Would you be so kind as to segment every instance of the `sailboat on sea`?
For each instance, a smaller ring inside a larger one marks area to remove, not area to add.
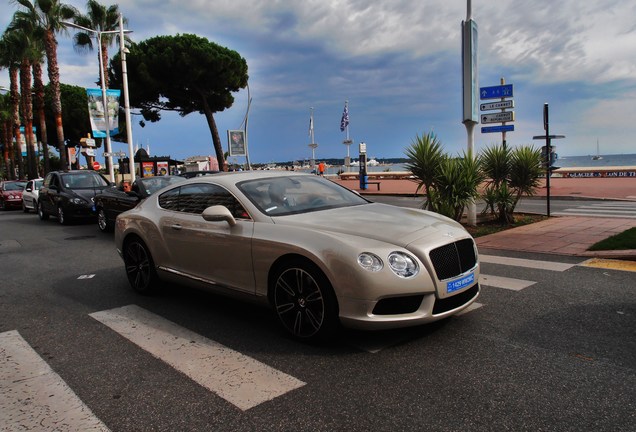
[[[596,155],[591,158],[593,160],[601,160],[603,159],[599,152],[599,142],[597,138],[597,148]]]

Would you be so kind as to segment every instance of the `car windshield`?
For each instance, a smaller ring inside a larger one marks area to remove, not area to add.
[[[9,182],[5,183],[5,190],[10,191],[19,191],[23,190],[26,185],[26,182]]]
[[[141,178],[137,181],[142,183],[145,190],[147,196],[151,194],[164,187],[180,182],[185,181],[185,177],[175,176],[158,176],[154,177]]]
[[[83,189],[102,188],[109,185],[107,181],[101,176],[97,174],[86,172],[88,173],[76,174],[64,174],[61,176],[62,182],[66,188],[75,189]]]
[[[355,193],[335,183],[321,177],[308,175],[304,176],[271,177],[241,182],[237,186],[263,213],[272,216],[278,216],[304,213],[321,210],[359,205],[369,203],[366,199]]]

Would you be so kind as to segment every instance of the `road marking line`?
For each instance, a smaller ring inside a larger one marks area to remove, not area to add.
[[[492,287],[507,289],[515,291],[519,291],[530,286],[535,284],[537,282],[511,278],[490,275],[480,274],[479,281],[480,285],[484,285]]]
[[[173,367],[204,387],[241,409],[246,410],[305,385],[302,381],[268,366],[258,361],[184,328],[135,305],[131,305],[90,314],[94,318],[156,357]]]
[[[627,271],[636,272],[636,262],[632,261],[622,260],[605,259],[597,258],[592,258],[580,264],[581,266],[598,268]]]
[[[470,306],[458,313],[456,316],[464,315],[465,314],[480,308],[484,306],[485,305],[477,302],[473,302]]]
[[[636,216],[628,215],[621,215],[605,213],[594,214],[590,212],[578,212],[572,211],[570,212],[554,212],[550,214],[553,216],[571,216],[594,217],[604,217],[624,219],[631,219],[636,218]]]
[[[29,345],[16,330],[0,333],[0,426],[1,430],[64,430],[87,431],[109,431],[108,427],[97,418],[64,381]]]
[[[562,263],[545,261],[524,259],[508,257],[480,254],[479,257],[480,262],[485,263],[501,264],[506,265],[555,271],[561,272],[569,269],[577,265],[577,264]]]

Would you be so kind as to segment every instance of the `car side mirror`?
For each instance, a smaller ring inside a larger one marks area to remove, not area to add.
[[[24,189],[26,190],[24,191],[31,192],[32,192],[32,188],[28,187]]]
[[[236,221],[232,214],[226,207],[219,205],[215,205],[206,208],[202,214],[203,219],[207,221],[213,222],[217,222],[226,221],[231,227],[236,225]]]

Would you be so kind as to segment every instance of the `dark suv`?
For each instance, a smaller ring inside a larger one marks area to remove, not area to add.
[[[67,224],[76,219],[94,218],[96,216],[94,200],[95,195],[111,184],[105,177],[95,171],[81,170],[73,171],[54,171],[47,174],[40,190],[37,207],[39,218],[44,221],[51,215],[56,216],[61,224]]]

